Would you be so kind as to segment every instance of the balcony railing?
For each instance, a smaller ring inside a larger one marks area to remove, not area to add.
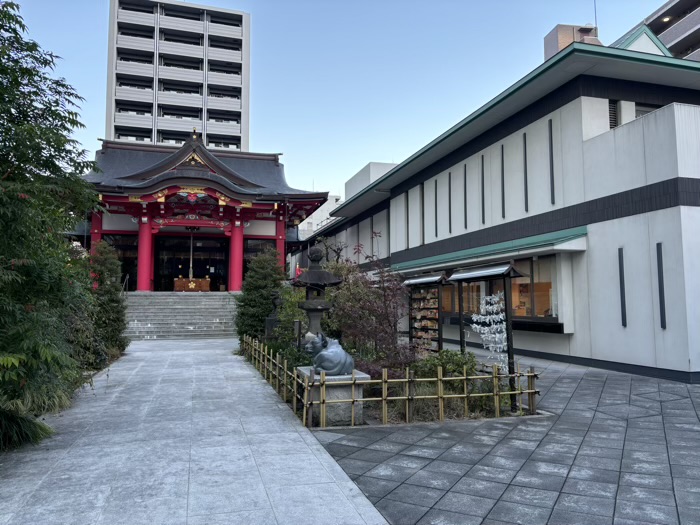
[[[192,20],[171,16],[161,14],[159,20],[159,24],[161,28],[192,32],[201,34],[204,33],[204,23],[201,21]]]
[[[202,102],[202,96],[196,93],[192,93],[169,91],[158,91],[158,104],[169,104],[185,106],[201,106]]]
[[[226,86],[242,86],[242,78],[240,74],[232,73],[227,73],[213,72],[209,71],[208,74],[208,83],[217,85]]]
[[[226,110],[241,110],[241,101],[240,97],[236,98],[232,97],[228,97],[213,95],[209,95],[207,98],[207,106],[209,109]]]
[[[227,37],[242,38],[242,28],[239,26],[231,26],[212,22],[208,22],[208,31],[210,35],[217,36]]]
[[[203,58],[204,54],[204,48],[200,45],[188,44],[177,42],[171,42],[163,40],[159,40],[159,51],[163,53],[198,58]]]
[[[151,77],[153,76],[154,68],[153,64],[132,61],[118,60],[116,66],[117,73]]]
[[[239,50],[234,50],[215,47],[210,46],[208,50],[208,58],[211,60],[216,60],[228,62],[242,62],[242,52]]]
[[[152,52],[154,51],[154,40],[150,38],[139,37],[123,35],[117,35],[117,47]]]
[[[127,10],[119,8],[117,16],[117,20],[120,22],[150,26],[154,26],[155,17],[153,13],[145,13]]]
[[[161,66],[159,68],[159,77],[161,78],[182,81],[194,82],[202,84],[204,80],[204,71],[178,67],[166,66]]]
[[[202,129],[202,120],[194,118],[170,116],[163,116],[157,118],[158,127],[159,129],[171,131],[178,131],[191,132],[195,128],[201,131]]]
[[[154,94],[152,89],[132,87],[122,86],[116,86],[116,98],[122,100],[144,102],[153,102],[153,96]]]
[[[151,114],[147,114],[145,113],[139,114],[135,112],[116,112],[114,118],[114,123],[118,126],[151,128],[153,123],[153,119]]]

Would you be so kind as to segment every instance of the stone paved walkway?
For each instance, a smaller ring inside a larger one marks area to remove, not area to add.
[[[451,422],[315,432],[318,438],[391,524],[474,524],[495,525],[513,523],[532,525],[641,525],[648,523],[700,525],[700,385],[690,385],[536,359],[521,359],[522,365],[534,364],[541,375],[539,408],[554,415],[519,419]]]
[[[146,341],[132,343],[125,356],[95,379],[94,390],[86,389],[79,394],[72,409],[46,419],[58,433],[41,444],[0,455],[0,524],[25,525],[172,525],[277,524],[362,525],[386,522],[313,436],[299,422],[255,370],[240,357],[232,355],[236,340]]]

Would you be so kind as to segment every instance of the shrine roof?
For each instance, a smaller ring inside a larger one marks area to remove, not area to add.
[[[197,136],[188,140],[179,148],[164,146],[132,144],[113,141],[104,141],[101,149],[96,154],[97,169],[87,174],[84,179],[94,184],[99,191],[119,193],[137,193],[141,191],[152,191],[154,187],[175,184],[201,185],[209,182],[216,183],[232,192],[256,198],[283,197],[327,200],[327,193],[308,191],[292,188],[286,182],[283,164],[279,162],[279,155],[243,152],[221,152],[208,150]]]

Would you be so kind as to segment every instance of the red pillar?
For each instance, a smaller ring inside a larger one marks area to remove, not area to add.
[[[153,260],[152,259],[152,231],[149,217],[140,217],[139,228],[137,270],[137,291],[151,291],[151,280]]]
[[[91,250],[93,252],[95,244],[99,242],[102,238],[102,212],[92,212],[91,229]]]
[[[229,282],[228,291],[241,291],[243,279],[243,253],[244,249],[243,236],[243,223],[239,220],[234,220],[231,229],[231,235],[229,255]]]
[[[285,268],[286,258],[285,248],[286,244],[286,233],[285,222],[282,217],[278,217],[276,224],[276,249],[279,254],[280,264],[283,269]]]

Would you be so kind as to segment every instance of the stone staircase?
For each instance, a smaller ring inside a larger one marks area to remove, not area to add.
[[[127,302],[127,328],[125,335],[132,340],[153,339],[225,338],[236,336],[234,323],[236,307],[235,294],[224,292],[131,292],[126,294]]]

